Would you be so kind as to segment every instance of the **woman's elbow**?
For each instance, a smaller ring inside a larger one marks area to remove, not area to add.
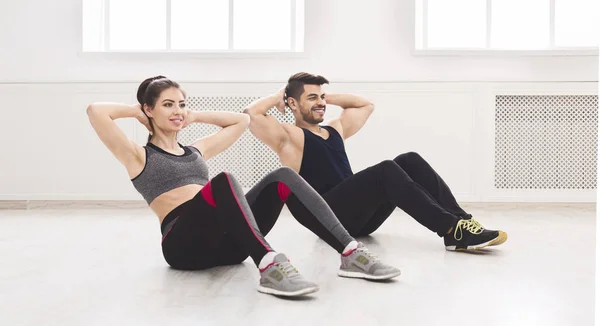
[[[93,104],[89,104],[86,109],[86,112],[88,116],[92,114],[95,110],[95,108]]]
[[[249,125],[251,120],[249,115],[247,114],[242,114],[240,118],[240,124],[245,128],[247,128]]]

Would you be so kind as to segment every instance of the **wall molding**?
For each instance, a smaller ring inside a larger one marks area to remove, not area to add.
[[[538,84],[598,84],[599,80],[572,80],[568,81],[562,80],[535,80],[531,79],[517,80],[504,80],[500,79],[494,80],[438,80],[434,79],[426,80],[341,80],[329,79],[330,85],[343,84],[528,84],[526,83]],[[143,80],[134,80],[129,80],[0,80],[0,85],[76,85],[99,84],[110,84],[114,85],[125,84],[132,84],[139,85]],[[176,81],[181,84],[271,84],[280,85],[284,84],[289,76],[285,76],[280,80],[200,80],[178,79]]]

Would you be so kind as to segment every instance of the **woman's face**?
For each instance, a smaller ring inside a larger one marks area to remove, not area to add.
[[[154,123],[154,127],[166,132],[175,132],[179,131],[183,128],[185,119],[187,118],[187,110],[185,106],[185,95],[177,88],[173,87],[163,91],[160,95],[153,108],[145,107],[148,116],[152,118]]]

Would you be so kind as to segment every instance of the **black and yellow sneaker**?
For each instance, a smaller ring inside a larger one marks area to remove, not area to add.
[[[497,230],[499,234],[498,238],[487,245],[490,246],[495,246],[499,245],[503,243],[507,240],[508,237],[506,232],[499,230]],[[484,226],[479,222],[470,214],[469,214],[464,218],[469,219],[473,220],[472,221],[483,229],[486,230]]]
[[[481,249],[485,247],[498,245],[506,241],[507,237],[506,233],[502,231],[492,230],[487,230],[477,221],[471,217],[472,218],[459,220],[450,233],[444,236],[444,242],[447,250],[451,251],[470,250],[474,250]]]

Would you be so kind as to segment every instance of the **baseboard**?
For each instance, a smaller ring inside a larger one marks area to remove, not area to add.
[[[27,207],[27,201],[23,200],[0,200],[0,209],[26,209]]]
[[[540,207],[538,208],[561,207],[577,208],[586,209],[596,209],[596,202],[549,202],[541,201],[539,202],[459,202],[460,206],[465,209],[480,209],[503,208],[533,208]]]
[[[19,210],[40,209],[131,209],[148,208],[148,206],[144,201],[136,200],[13,200],[0,200],[0,209],[6,210],[9,209]],[[466,209],[506,208],[564,207],[580,208],[585,209],[596,209],[596,202],[478,202],[460,201],[460,206]]]
[[[23,210],[36,209],[97,209],[128,209],[147,208],[148,206],[144,201],[134,200],[114,200],[112,201],[102,200],[34,200],[5,201],[0,200],[0,209],[19,209]]]
[[[546,190],[536,189],[504,190],[497,189],[492,192],[484,194],[476,200],[466,200],[456,197],[459,201],[499,203],[516,203],[518,202],[529,203],[595,203],[597,199],[597,189],[575,190]]]

